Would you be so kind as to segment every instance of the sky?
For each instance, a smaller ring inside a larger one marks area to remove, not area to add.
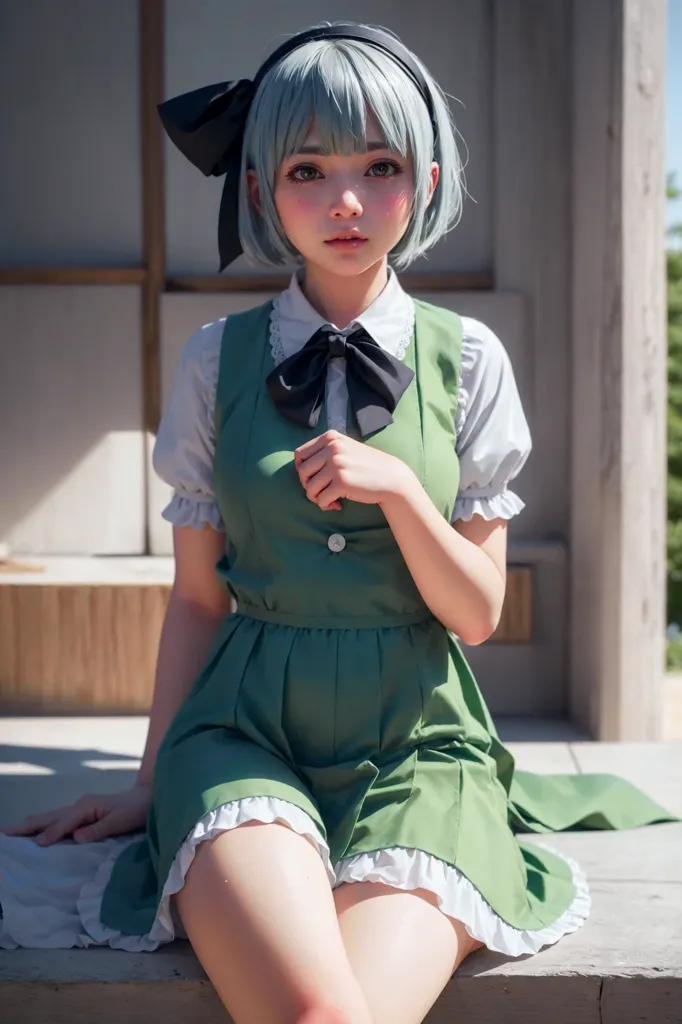
[[[666,164],[668,171],[675,172],[678,186],[682,189],[682,0],[668,0],[667,92],[666,101]],[[682,221],[682,199],[668,205],[668,221]]]

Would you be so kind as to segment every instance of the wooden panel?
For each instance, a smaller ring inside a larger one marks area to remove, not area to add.
[[[87,0],[23,0],[2,5],[2,27],[0,31],[0,111],[4,143],[0,174],[0,192],[3,198],[0,266],[75,265],[134,266],[140,263],[141,251],[138,94],[137,89],[137,0],[98,3]]]
[[[573,9],[575,176],[573,238],[574,395],[572,425],[573,454],[571,656],[571,693],[575,716],[596,740],[652,740],[661,736],[665,613],[666,365],[664,239],[665,197],[664,123],[665,5],[654,0],[609,0],[589,11],[577,3]]]
[[[247,17],[240,16],[238,9],[222,0],[205,0],[191,5],[184,0],[166,0],[166,93],[169,97],[210,83],[242,77],[251,78],[268,53],[288,35],[321,21],[345,19],[388,26],[413,48],[447,93],[457,98],[451,101],[453,117],[465,140],[461,147],[469,193],[460,225],[429,254],[428,261],[419,261],[420,271],[489,271],[492,263],[492,221],[491,42],[490,6],[487,0],[452,0],[445,5],[436,0],[416,4],[409,0],[346,0],[341,8],[336,0],[297,0],[285,4],[270,0],[251,0]],[[169,270],[171,274],[213,274],[218,266],[216,234],[222,179],[206,178],[166,142],[168,185],[166,208]],[[241,258],[228,269],[225,274],[259,274]]]
[[[132,286],[24,286],[0,287],[0,435],[0,478],[3,482],[0,509],[0,538],[18,552],[130,554],[143,551],[144,521],[144,459],[141,409],[139,288]]]
[[[8,585],[0,582],[0,707],[4,713],[39,710],[43,712],[120,711],[146,712],[150,707],[158,642],[170,590],[169,585]]]
[[[170,582],[145,582],[134,581],[124,582],[111,579],[126,573],[110,563],[108,583],[106,564],[98,569],[99,580],[78,581],[78,562],[74,568],[60,573],[60,582],[44,582],[35,567],[23,577],[15,572],[10,583],[0,574],[0,709],[3,713],[52,712],[146,712],[151,705],[156,658],[161,628],[171,588]],[[532,634],[532,570],[526,567],[510,567],[507,599],[498,631],[491,643],[524,643]],[[166,575],[166,570],[149,570],[150,577]]]
[[[533,636],[533,570],[529,567],[509,566],[507,576],[507,585],[501,619],[497,629],[490,642],[503,643],[530,643]]]

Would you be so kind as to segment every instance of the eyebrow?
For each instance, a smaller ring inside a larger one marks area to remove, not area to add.
[[[307,146],[302,146],[298,151],[299,154],[304,155],[325,155],[324,149],[320,146],[309,145]],[[379,142],[367,142],[367,152],[390,149],[383,140]]]

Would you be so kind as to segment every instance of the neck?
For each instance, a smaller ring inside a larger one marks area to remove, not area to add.
[[[360,274],[350,277],[336,275],[316,265],[308,263],[300,284],[302,292],[317,312],[341,330],[363,312],[383,290],[388,280],[388,267],[386,257]]]

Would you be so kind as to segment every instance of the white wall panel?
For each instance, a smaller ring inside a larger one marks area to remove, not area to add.
[[[0,287],[0,538],[16,551],[52,554],[136,554],[144,551],[144,462],[140,352],[140,292],[135,286],[40,286]]]
[[[0,170],[0,266],[136,265],[141,260],[141,212],[138,71],[137,0],[18,0],[3,3],[0,18],[0,122],[2,136]]]

